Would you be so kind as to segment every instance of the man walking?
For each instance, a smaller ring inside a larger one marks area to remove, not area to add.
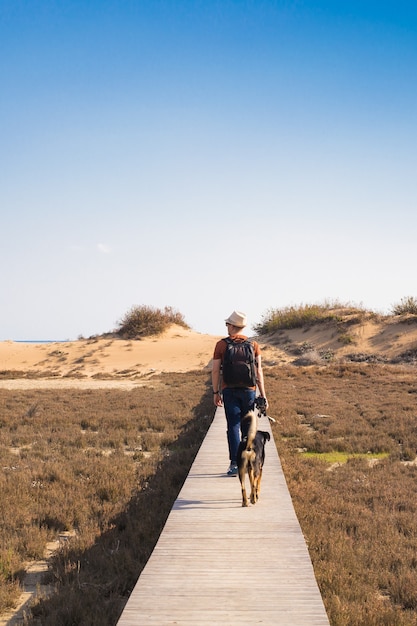
[[[224,405],[227,424],[227,436],[230,464],[226,474],[233,476],[237,474],[237,451],[241,438],[247,433],[241,433],[241,421],[248,411],[253,410],[254,406],[257,386],[261,397],[265,398],[265,409],[268,405],[265,392],[260,350],[258,343],[250,340],[241,332],[247,324],[246,315],[238,311],[235,311],[225,320],[229,336],[217,342],[214,351],[212,371],[212,380],[214,404],[218,406]]]

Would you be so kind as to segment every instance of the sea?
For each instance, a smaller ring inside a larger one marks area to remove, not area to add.
[[[73,341],[68,339],[63,340],[59,340],[57,339],[55,340],[12,340],[13,342],[18,343],[26,343],[37,344],[58,343],[67,343]]]

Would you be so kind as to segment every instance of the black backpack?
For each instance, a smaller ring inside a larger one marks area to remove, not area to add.
[[[252,387],[256,386],[256,380],[255,359],[254,346],[250,340],[238,341],[234,341],[229,337],[224,339],[227,345],[222,365],[222,374],[224,383],[229,387],[241,388]]]

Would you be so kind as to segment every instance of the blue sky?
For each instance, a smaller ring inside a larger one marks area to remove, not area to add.
[[[246,311],[251,325],[260,321],[270,308],[338,299],[386,313],[405,296],[417,296],[415,285],[417,214],[417,6],[414,2],[227,0],[101,0],[0,0],[0,182],[2,283],[0,317],[0,339],[70,339],[110,331],[133,305],[174,306],[197,332],[223,334],[225,318],[235,309]]]

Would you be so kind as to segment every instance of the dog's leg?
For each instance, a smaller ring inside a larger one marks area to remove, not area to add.
[[[245,474],[244,472],[242,478],[239,474],[240,481],[240,485],[242,490],[242,506],[248,506],[248,497],[246,493],[245,478]]]
[[[251,487],[251,491],[250,500],[252,504],[256,504],[256,479],[254,470],[253,465],[254,464],[250,463],[249,470],[249,478]]]
[[[244,467],[240,467],[239,470],[239,477],[241,485],[242,499],[242,507],[247,507],[248,505],[247,495],[246,490],[245,482],[246,468]]]
[[[256,475],[254,478],[253,498],[253,504],[255,504],[257,502],[258,498],[258,480]]]
[[[262,466],[259,470],[259,472],[255,479],[255,492],[256,502],[259,498],[261,486],[262,472]]]

